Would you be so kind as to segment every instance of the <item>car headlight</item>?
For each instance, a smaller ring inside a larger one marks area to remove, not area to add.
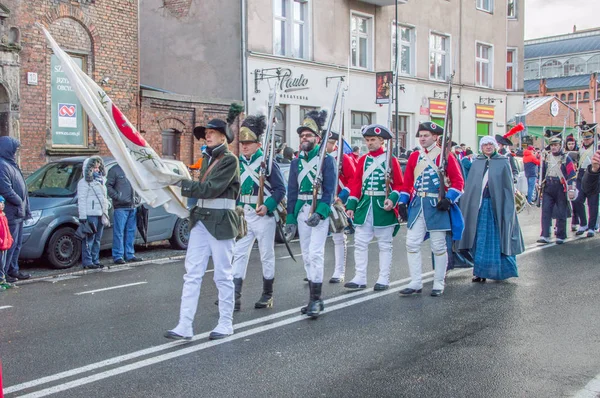
[[[42,214],[42,210],[35,210],[31,212],[31,218],[24,221],[23,226],[26,227],[34,226],[40,219]]]

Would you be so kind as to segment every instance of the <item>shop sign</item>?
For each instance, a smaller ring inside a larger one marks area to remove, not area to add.
[[[494,106],[482,105],[476,105],[476,118],[481,119],[487,119],[494,120],[495,110]]]
[[[559,111],[559,105],[557,101],[555,100],[553,101],[552,102],[550,108],[550,112],[553,117],[555,117],[558,115]]]
[[[84,123],[85,119],[81,105],[66,75],[63,70],[60,62],[56,56],[52,54],[51,61],[51,107],[52,139],[53,145],[66,146],[85,146],[85,132]],[[81,68],[84,61],[81,58],[73,57],[73,61]]]
[[[308,84],[308,79],[302,74],[298,77],[293,77],[291,69],[287,68],[280,69],[282,73],[279,88],[281,92],[289,92],[302,90],[309,89]]]
[[[429,99],[429,104],[430,114],[433,116],[444,116],[446,113],[446,100],[433,99]]]

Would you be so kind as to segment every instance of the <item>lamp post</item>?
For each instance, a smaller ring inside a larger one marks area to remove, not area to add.
[[[395,106],[394,123],[395,127],[396,143],[395,147],[397,152],[396,156],[400,156],[399,136],[399,131],[398,114],[399,108],[398,104],[399,96],[398,98],[399,90],[398,76],[394,76],[395,78],[394,97],[395,95]],[[395,64],[394,70],[399,72],[399,67],[398,63],[399,59],[398,43],[399,39],[398,24],[398,0],[396,0],[395,3]]]

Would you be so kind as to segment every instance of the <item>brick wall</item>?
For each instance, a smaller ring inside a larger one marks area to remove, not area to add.
[[[536,109],[527,115],[526,124],[529,126],[550,126],[561,127],[564,125],[566,116],[566,123],[567,127],[573,127],[575,124],[575,113],[565,105],[559,102],[559,111],[557,116],[553,117],[550,112],[550,108],[552,101],[550,101]]]
[[[53,36],[64,49],[84,56],[87,66],[87,72],[96,82],[107,76],[111,79],[109,84],[103,87],[134,125],[138,123],[137,103],[139,90],[138,13],[138,1],[118,0],[87,2],[56,0],[36,0],[4,2],[11,10],[10,25],[19,27],[21,35],[20,107],[19,111],[20,127],[19,138],[22,142],[21,165],[25,173],[30,173],[51,159],[80,154],[88,155],[97,152],[103,155],[108,154],[106,146],[90,125],[88,132],[88,150],[78,150],[74,149],[58,150],[52,147],[51,127],[50,68],[51,52],[41,31],[34,26],[36,21],[46,25]],[[38,76],[38,86],[27,85],[27,72],[36,72]]]

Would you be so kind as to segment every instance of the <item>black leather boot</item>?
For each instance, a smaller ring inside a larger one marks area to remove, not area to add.
[[[273,287],[274,279],[265,279],[263,276],[263,290],[261,298],[255,303],[255,308],[271,308],[273,305]]]
[[[241,296],[243,280],[242,278],[235,278],[233,279],[234,285],[234,296],[235,300],[234,303],[234,311],[239,311],[241,308]]]
[[[309,303],[310,303],[312,295],[312,283],[309,279],[308,283],[309,287]],[[303,306],[300,311],[302,315],[305,315],[307,313],[308,307],[309,305],[305,306]]]
[[[320,314],[320,312],[324,310],[324,304],[321,299],[322,283],[311,283],[311,300],[309,303],[306,315],[310,316],[311,318],[316,319]]]

